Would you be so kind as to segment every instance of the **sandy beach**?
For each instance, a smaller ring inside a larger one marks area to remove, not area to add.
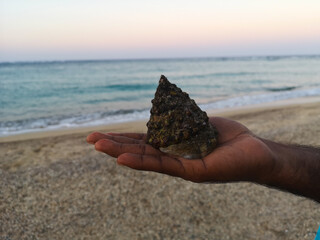
[[[86,134],[98,130],[105,132],[146,132],[145,121],[140,121],[84,129],[27,134],[0,139],[0,239],[157,239],[301,239],[314,239],[320,223],[320,205],[308,199],[250,183],[208,184],[197,184],[155,173],[134,171],[117,165],[114,158],[95,151],[93,146],[86,143]],[[210,115],[224,116],[239,121],[260,137],[286,143],[320,146],[320,99],[309,98],[249,108],[235,109],[226,111],[210,112]]]

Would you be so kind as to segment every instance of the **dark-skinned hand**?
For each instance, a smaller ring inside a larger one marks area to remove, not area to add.
[[[169,155],[162,152],[145,143],[146,134],[136,133],[109,133],[105,134],[97,132],[90,134],[87,138],[88,143],[94,144],[97,151],[103,152],[113,157],[117,158],[117,163],[137,170],[152,171],[178,177],[195,182],[219,182],[242,181],[256,181],[260,178],[264,178],[273,169],[274,165],[272,153],[263,140],[257,137],[249,131],[246,127],[239,123],[231,120],[219,117],[212,117],[209,122],[217,128],[219,134],[218,139],[218,144],[215,150],[202,159],[187,159],[177,156]]]

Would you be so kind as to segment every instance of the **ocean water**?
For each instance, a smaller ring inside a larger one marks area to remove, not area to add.
[[[1,63],[0,64],[0,137],[10,135],[27,132],[115,123],[148,118],[152,99],[161,74],[164,74],[167,78],[185,91],[205,110],[226,108],[300,97],[315,96],[320,96],[320,56],[288,56],[286,57],[254,57],[220,58],[132,60],[76,61]]]

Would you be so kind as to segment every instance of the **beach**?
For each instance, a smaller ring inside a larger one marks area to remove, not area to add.
[[[146,120],[87,128],[33,133],[0,138],[0,239],[224,239],[314,239],[320,223],[320,205],[311,200],[248,182],[221,184],[198,184],[151,172],[141,172],[117,165],[114,158],[95,151],[93,146],[86,143],[86,137],[91,131],[112,132],[146,132]],[[255,134],[263,138],[285,143],[319,146],[320,128],[320,97],[290,100],[267,105],[210,112],[210,116],[222,116],[238,121],[246,126]]]

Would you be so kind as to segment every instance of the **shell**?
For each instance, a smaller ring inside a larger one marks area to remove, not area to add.
[[[203,158],[211,152],[213,151],[217,144],[217,130],[209,122],[207,114],[198,107],[194,100],[190,99],[189,95],[183,91],[174,84],[171,84],[166,77],[162,75],[152,103],[152,107],[150,113],[150,118],[147,124],[148,129],[147,136],[147,143],[163,152],[183,157],[189,159]]]

